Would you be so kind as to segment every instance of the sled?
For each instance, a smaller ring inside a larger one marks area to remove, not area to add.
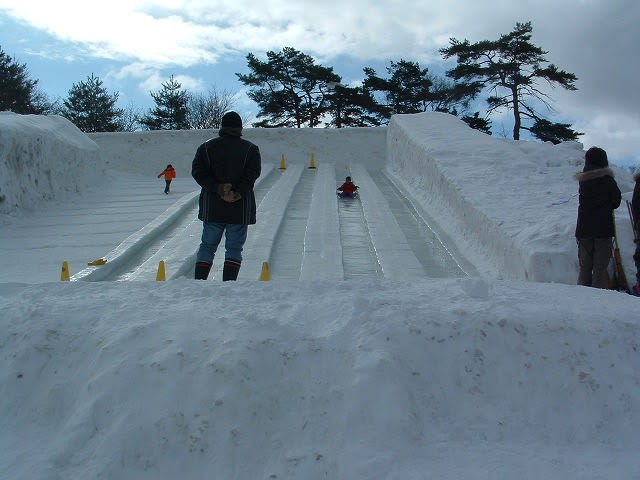
[[[615,214],[614,216],[614,234],[612,244],[613,274],[612,285],[612,289],[625,292],[631,295],[631,291],[627,280],[625,271],[622,263],[622,259],[616,232],[615,223]]]
[[[338,198],[349,199],[354,199],[358,197],[358,193],[357,190],[352,193],[354,194],[343,194],[341,191],[337,190],[336,191],[336,195]]]

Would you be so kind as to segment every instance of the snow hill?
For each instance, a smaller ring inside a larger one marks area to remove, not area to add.
[[[449,278],[389,277],[340,280],[329,276],[330,267],[314,266],[318,279],[258,281],[248,277],[233,283],[199,282],[183,277],[165,281],[57,281],[61,257],[75,266],[111,251],[165,216],[197,188],[187,174],[196,145],[216,132],[158,132],[84,135],[62,118],[0,114],[0,249],[5,267],[0,270],[0,359],[0,478],[16,479],[308,479],[496,479],[640,479],[639,447],[640,401],[638,299],[621,293],[576,286],[576,249],[573,233],[577,206],[575,174],[581,167],[584,151],[580,144],[551,145],[491,138],[444,114],[398,115],[387,128],[360,130],[245,130],[245,136],[261,146],[265,166],[275,169],[285,154],[289,173],[307,165],[313,152],[321,170],[330,163],[329,175],[347,168],[366,178],[381,170],[473,267],[473,274]],[[367,210],[376,238],[383,238],[390,217],[383,202]],[[168,162],[178,167],[174,194],[165,196],[155,176]],[[626,261],[631,256],[624,208],[615,213]],[[616,168],[616,178],[627,199],[632,189],[629,173]],[[322,233],[324,215],[312,208],[308,229]],[[392,243],[382,241],[381,262],[393,265]],[[282,212],[264,210],[258,222],[280,217]]]

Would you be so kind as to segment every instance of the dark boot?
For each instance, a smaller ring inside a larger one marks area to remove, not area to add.
[[[233,281],[237,280],[238,275],[241,263],[233,260],[226,259],[224,263],[223,274],[223,281]]]
[[[212,266],[212,264],[205,262],[200,261],[196,262],[195,269],[195,280],[205,280],[207,279]]]

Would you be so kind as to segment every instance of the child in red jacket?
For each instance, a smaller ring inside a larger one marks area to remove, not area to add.
[[[168,194],[170,190],[170,186],[171,182],[176,176],[176,172],[174,168],[171,164],[168,164],[166,168],[159,174],[158,174],[157,178],[159,178],[164,175],[165,180],[166,184],[164,192],[166,194]]]
[[[347,176],[344,183],[339,187],[337,189],[338,195],[341,197],[355,197],[356,192],[359,187],[353,183],[351,177]]]

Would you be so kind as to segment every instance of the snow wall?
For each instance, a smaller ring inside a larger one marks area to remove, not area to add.
[[[68,194],[76,193],[97,183],[104,170],[99,160],[99,147],[67,119],[57,116],[21,115],[10,112],[0,112],[0,179],[11,179],[11,181],[0,181],[0,213],[13,214],[22,209],[27,210],[37,207],[40,202],[62,197]]]
[[[254,143],[260,148],[262,163],[279,165],[284,154],[286,166],[295,163],[310,164],[312,154],[316,163],[327,162],[339,164],[347,164],[364,162],[374,168],[383,168],[386,152],[386,127],[341,129],[281,128],[276,129],[254,128],[244,128],[242,137]],[[207,140],[218,135],[218,130],[184,130],[182,131],[157,131],[118,133],[95,133],[87,135],[99,145],[103,153],[102,157],[107,168],[116,168],[121,171],[147,175],[160,172],[169,162],[180,172],[190,172],[192,163],[197,147]],[[163,158],[153,158],[148,155],[150,150],[163,152]],[[334,145],[341,145],[345,147],[337,150]],[[349,141],[341,141],[347,137]],[[153,149],[148,148],[153,143]]]
[[[468,127],[465,123],[452,115],[436,112],[418,115],[397,115],[391,119],[387,141],[387,169],[447,232],[458,241],[460,250],[475,262],[479,271],[492,277],[515,280],[574,284],[578,269],[574,234],[576,211],[576,202],[562,202],[578,190],[572,175],[581,168],[584,155],[581,143],[573,142],[556,145],[530,141],[516,141],[493,137]],[[555,178],[567,178],[566,182],[557,182]],[[527,192],[536,192],[535,196],[529,196]]]

